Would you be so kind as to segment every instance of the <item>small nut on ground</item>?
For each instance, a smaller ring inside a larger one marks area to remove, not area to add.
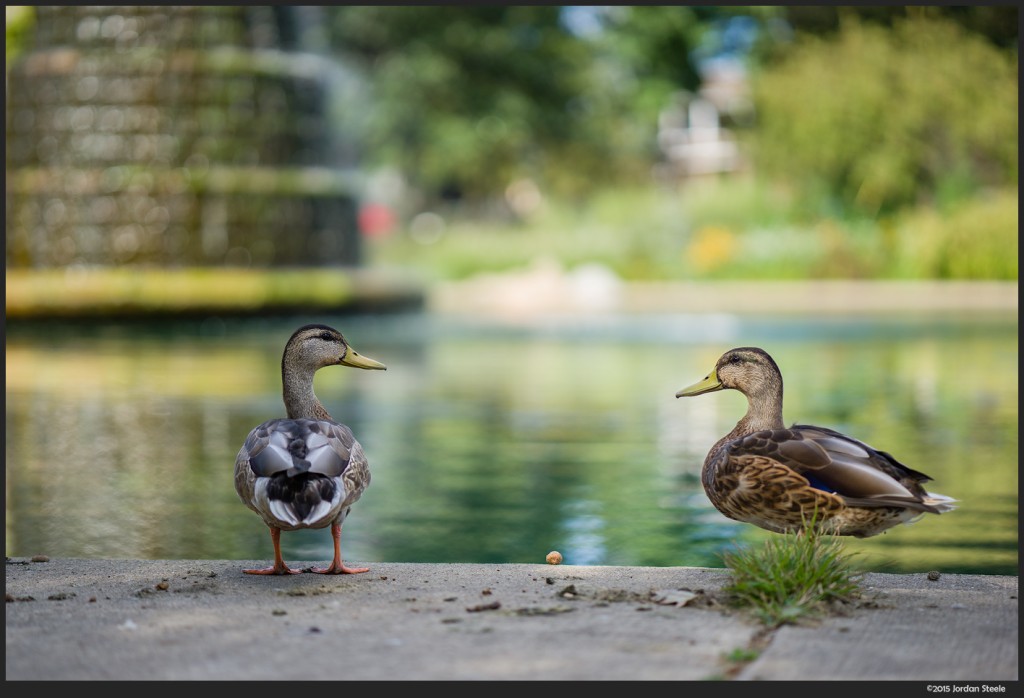
[[[557,565],[561,563],[563,559],[563,557],[561,553],[557,551],[550,551],[546,557],[546,561],[548,564]]]

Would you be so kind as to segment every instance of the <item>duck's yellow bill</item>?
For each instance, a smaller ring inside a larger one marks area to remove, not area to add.
[[[695,396],[723,389],[723,385],[719,380],[717,376],[717,371],[713,370],[710,374],[700,381],[692,385],[677,392],[675,397]]]
[[[348,347],[344,356],[341,357],[340,363],[347,366],[365,369],[386,370],[386,366],[379,362],[368,357],[363,356],[350,347]]]

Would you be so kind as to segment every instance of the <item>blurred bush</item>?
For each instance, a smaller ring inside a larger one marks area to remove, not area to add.
[[[999,49],[982,37],[945,20],[913,18],[896,21],[892,30],[848,19],[833,40],[805,36],[775,63],[765,66],[753,79],[759,124],[751,135],[758,167],[762,174],[783,176],[799,184],[805,194],[832,211],[874,215],[921,203],[950,204],[970,196],[983,187],[1016,184],[1018,163],[1017,114],[1018,73],[1016,53]]]
[[[920,207],[908,211],[898,218],[895,227],[896,236],[890,272],[892,276],[911,278],[1018,280],[1018,237],[1019,233],[1018,196],[1017,191],[1005,190],[995,193],[976,197],[946,211]]]
[[[21,53],[30,39],[31,32],[34,26],[35,14],[30,6],[6,6],[5,10],[6,28],[5,40],[6,58],[6,65],[9,70],[12,63]]]

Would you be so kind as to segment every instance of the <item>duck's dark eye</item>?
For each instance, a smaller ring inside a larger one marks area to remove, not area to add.
[[[729,358],[728,363],[735,364],[741,363],[742,359],[739,355],[734,355]]]
[[[325,341],[332,341],[333,339],[332,335],[328,332],[324,332],[320,334],[320,338]]]

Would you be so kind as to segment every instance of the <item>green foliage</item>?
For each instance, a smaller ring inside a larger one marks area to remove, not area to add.
[[[425,277],[435,279],[460,279],[478,273],[514,270],[530,265],[540,258],[554,258],[567,268],[587,263],[602,263],[624,279],[673,278],[679,268],[687,227],[679,199],[660,190],[645,188],[627,190],[605,189],[579,203],[562,199],[547,200],[540,210],[524,221],[492,221],[452,216],[440,236],[424,239],[413,234],[402,233],[390,238],[370,240],[366,251],[372,263],[387,266],[415,267]]]
[[[1016,183],[1017,77],[1016,54],[1008,48],[1007,10],[996,8],[792,8],[676,6],[600,6],[589,10],[600,30],[579,35],[569,31],[560,6],[344,6],[327,8],[332,45],[338,53],[362,63],[368,80],[359,120],[365,164],[397,167],[430,206],[443,194],[474,203],[498,197],[512,181],[528,176],[554,195],[578,197],[645,176],[658,154],[655,142],[658,114],[679,90],[696,91],[701,83],[693,57],[711,49],[719,20],[739,14],[753,17],[763,29],[755,59],[766,62],[762,70],[752,67],[758,119],[748,133],[759,173],[794,181],[806,212],[836,216],[887,213],[924,202],[949,203],[973,195],[979,188]],[[780,16],[811,32],[790,47],[778,30]]]
[[[697,68],[688,57],[697,46],[705,28],[698,8],[671,5],[667,6],[618,7],[606,13],[607,21],[603,31],[594,43],[598,59],[614,63],[621,72],[619,78],[624,84],[623,94],[632,106],[634,118],[642,118],[654,125],[659,111],[665,106],[671,94],[681,89],[696,91],[700,85],[700,78]],[[592,85],[599,89],[608,89],[608,83]]]
[[[942,211],[929,208],[918,208],[905,212],[893,226],[895,238],[892,255],[892,274],[897,277],[955,279],[1018,280],[1018,247],[1019,233],[1018,196],[1016,191],[1003,190],[974,198]]]
[[[943,199],[959,199],[984,186],[1006,186],[1017,182],[1017,54],[997,49],[980,36],[966,32],[950,21],[914,18],[895,22],[893,31],[853,21],[843,25],[834,41],[805,36],[778,62],[767,67],[753,79],[759,123],[752,137],[759,169],[768,176],[780,175],[800,184],[805,195],[816,196],[845,210],[875,215],[924,201],[944,203]]]
[[[560,27],[558,6],[343,6],[330,8],[332,40],[339,54],[361,58],[372,84],[365,138],[368,163],[398,165],[416,185],[431,193],[447,187],[471,198],[499,192],[523,170],[543,169],[545,158],[557,154],[562,143],[571,143],[586,132],[566,106],[582,93],[587,56],[580,41]]]
[[[847,602],[857,597],[860,590],[860,573],[854,571],[840,539],[822,534],[810,525],[798,534],[788,534],[767,539],[761,548],[743,549],[738,552],[725,555],[724,560],[732,572],[732,580],[724,589],[736,606],[750,610],[765,626],[774,627],[823,613],[832,602]]]
[[[428,278],[461,278],[475,273],[522,268],[538,257],[555,257],[566,267],[601,262],[624,279],[1016,278],[1016,195],[985,195],[990,189],[1009,192],[1017,182],[1017,66],[990,11],[952,8],[848,8],[794,16],[797,8],[603,7],[596,10],[602,31],[582,37],[565,30],[557,7],[405,7],[355,6],[330,9],[336,49],[363,57],[373,89],[365,122],[368,163],[396,166],[424,198],[405,197],[411,213],[430,209],[446,217],[446,232],[428,241],[404,234],[370,242],[376,262],[415,266]],[[757,177],[685,183],[677,193],[643,186],[656,155],[654,138],[658,112],[674,92],[698,86],[690,57],[714,32],[715,21],[735,13],[754,15],[766,29],[780,13],[821,33],[759,54],[765,64],[751,73],[757,106],[755,123],[745,132]],[[504,208],[505,188],[520,178],[538,184],[547,207],[516,220],[479,216],[480,210]],[[445,208],[441,193],[448,190],[464,205]]]
[[[29,42],[31,33],[35,24],[35,12],[31,6],[6,6],[5,10],[6,18],[6,32],[5,36],[6,46],[6,65],[9,70],[11,64],[21,53]]]
[[[567,270],[586,263],[600,263],[625,280],[834,279],[882,278],[1015,280],[1017,276],[1017,193],[1007,190],[974,197],[940,212],[929,206],[914,207],[891,219],[806,217],[791,192],[755,179],[725,179],[676,191],[660,188],[604,189],[580,201],[550,198],[533,214],[521,220],[488,220],[451,214],[441,234],[425,238],[406,231],[367,240],[368,261],[376,265],[414,269],[424,278],[439,280],[462,279],[478,273],[520,270],[542,256],[558,260]]]
[[[368,79],[367,114],[362,120],[366,164],[397,167],[429,199],[444,190],[473,201],[500,194],[513,180],[527,176],[564,195],[577,195],[647,170],[653,157],[657,115],[672,91],[698,86],[697,71],[689,57],[703,28],[701,17],[710,11],[677,6],[607,7],[597,11],[604,30],[594,36],[579,36],[566,29],[559,6],[344,6],[328,8],[333,47],[339,54],[362,64]]]
[[[627,280],[882,278],[1017,279],[1017,93],[1016,28],[1005,21],[1017,9],[992,7],[801,8],[680,6],[600,6],[593,9],[602,30],[577,35],[567,29],[560,6],[354,6],[324,7],[333,50],[365,68],[366,84],[345,92],[337,107],[346,137],[360,144],[365,169],[384,164],[398,169],[411,186],[400,202],[402,216],[432,209],[447,218],[441,237],[426,239],[405,232],[367,241],[374,263],[412,267],[427,278],[458,279],[480,272],[519,269],[546,255],[569,267],[597,261]],[[770,50],[757,54],[764,66],[751,72],[757,107],[755,123],[746,133],[756,176],[684,182],[677,191],[649,187],[658,113],[679,89],[695,90],[700,82],[693,58],[715,41],[718,21],[738,14],[757,18]],[[526,180],[537,185],[546,205],[517,219],[478,216],[480,210],[509,209],[504,196],[510,184]],[[29,40],[36,12],[27,7],[7,7],[7,64]],[[818,33],[788,45],[769,30],[782,15],[800,30]],[[463,204],[444,208],[447,193]]]
[[[796,32],[830,36],[839,30],[843,24],[855,18],[864,23],[871,23],[888,28],[908,17],[943,19],[955,22],[966,30],[979,34],[995,45],[1006,48],[1014,48],[1018,42],[1018,8],[1012,4],[1000,5],[864,5],[860,6],[838,5],[791,5],[780,8],[787,22]]]

